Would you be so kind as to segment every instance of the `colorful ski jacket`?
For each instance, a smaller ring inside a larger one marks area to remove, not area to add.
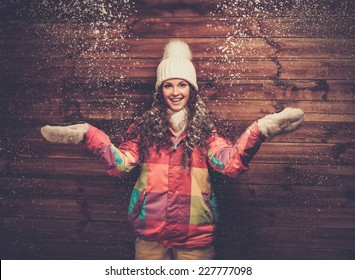
[[[157,241],[165,247],[171,247],[194,248],[203,247],[212,243],[214,230],[218,215],[215,197],[209,180],[208,165],[220,172],[229,176],[236,177],[247,170],[249,162],[258,150],[265,137],[259,131],[255,121],[244,133],[235,144],[228,142],[214,131],[206,141],[206,150],[201,152],[196,147],[193,151],[191,168],[187,168],[182,165],[183,146],[180,142],[184,139],[185,133],[177,138],[171,135],[171,147],[167,149],[161,148],[158,154],[153,146],[150,151],[150,155],[146,162],[139,162],[139,138],[123,142],[117,147],[112,144],[108,136],[100,130],[90,125],[85,137],[86,146],[106,165],[108,175],[119,176],[131,170],[140,163],[141,172],[132,192],[128,212],[129,219],[137,236],[143,240],[152,241]]]

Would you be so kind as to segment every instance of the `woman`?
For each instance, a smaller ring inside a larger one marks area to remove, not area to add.
[[[156,91],[151,109],[131,126],[123,142],[116,148],[105,133],[87,123],[68,126],[46,126],[41,129],[42,135],[51,142],[64,143],[75,143],[84,142],[91,151],[105,163],[108,175],[120,176],[140,164],[141,173],[133,189],[129,206],[128,215],[136,236],[136,259],[214,259],[213,235],[218,214],[213,190],[209,180],[208,166],[228,176],[236,177],[248,169],[248,164],[266,138],[297,129],[303,120],[303,110],[287,108],[280,113],[269,115],[253,123],[244,133],[236,143],[232,143],[217,133],[215,121],[198,94],[198,88],[195,69],[191,61],[192,55],[188,45],[180,40],[170,41],[166,46],[163,58],[157,69]]]

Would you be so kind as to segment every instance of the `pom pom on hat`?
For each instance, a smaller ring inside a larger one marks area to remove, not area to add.
[[[174,57],[176,58],[180,58],[185,59],[192,60],[192,53],[189,47],[185,42],[178,40],[173,40],[166,44],[164,52],[163,60]]]
[[[191,61],[192,57],[192,53],[188,45],[184,42],[180,40],[172,40],[166,44],[164,51],[163,57],[157,69],[157,73],[156,90],[157,90],[165,80],[172,79],[183,79],[190,83],[197,91],[198,88],[195,68]]]

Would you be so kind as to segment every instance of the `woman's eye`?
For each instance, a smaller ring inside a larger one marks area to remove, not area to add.
[[[185,88],[187,85],[188,84],[180,84],[180,88]]]
[[[166,84],[165,86],[164,84],[164,88],[170,88],[172,86],[168,84]]]

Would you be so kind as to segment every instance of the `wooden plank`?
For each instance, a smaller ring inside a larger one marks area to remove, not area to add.
[[[259,259],[271,259],[278,260],[282,259],[297,260],[332,260],[343,260],[350,259],[348,260],[354,259],[355,254],[355,250],[347,249],[338,250],[334,249],[318,249],[306,248],[304,249],[292,248],[292,251],[288,248],[274,248],[271,250],[267,247],[254,247],[249,249],[249,253],[254,254]]]
[[[79,23],[77,24],[66,22],[68,23],[46,23],[14,21],[10,21],[5,24],[0,24],[0,38],[12,40],[17,39],[24,39],[28,40],[35,39],[35,40],[42,39],[56,39],[60,38],[64,39],[73,38],[77,38],[81,36],[82,29],[84,25]],[[93,36],[94,32],[91,32],[91,37],[95,37]],[[85,25],[90,27],[90,24]]]
[[[75,61],[71,59],[52,59],[48,60],[26,59],[22,59],[20,60],[11,60],[4,63],[0,73],[4,77],[15,78],[24,82],[27,80],[31,80],[33,82],[49,82],[49,80],[54,80],[59,81],[65,78],[70,78],[74,73],[74,67]]]
[[[271,207],[249,207],[242,211],[250,211],[248,218],[250,219],[250,223],[256,226],[291,227],[301,227],[299,228],[308,227],[326,228],[349,229],[355,229],[354,214],[355,208],[349,208],[345,209],[341,208],[336,208],[332,209],[328,206],[321,208],[304,207],[300,208],[290,207],[281,207],[278,205]]]
[[[323,122],[330,121],[331,118],[339,114],[338,120],[341,121],[349,117],[349,121],[353,122],[354,118],[350,112],[355,112],[353,108],[354,104],[351,102],[324,102],[310,101],[288,102],[248,101],[246,100],[242,102],[235,100],[226,101],[222,100],[218,101],[207,101],[207,107],[216,114],[219,118],[226,119],[238,119],[241,117],[243,120],[248,119],[254,119],[262,117],[263,115],[273,113],[285,107],[295,107],[303,109],[305,113],[305,121],[319,121]]]
[[[85,177],[90,174],[94,177],[102,177],[107,176],[103,165],[98,162],[94,159],[90,160],[76,160],[72,159],[68,160],[55,159],[47,160],[41,160],[25,159],[20,162],[12,161],[7,163],[6,167],[0,171],[10,174],[18,174],[23,172],[28,175],[36,175],[45,176],[46,173],[48,178],[56,175],[61,174],[65,176],[64,178],[68,178],[71,176],[83,176]],[[37,166],[33,166],[34,164],[38,164]]]
[[[135,2],[129,1],[106,1],[94,4],[90,2],[82,1],[74,2],[66,0],[54,1],[47,2],[37,1],[19,1],[2,4],[0,14],[5,22],[13,20],[20,20],[26,22],[70,22],[74,23],[81,22],[103,22],[107,21],[112,22],[125,21],[127,18],[132,16],[135,8]]]
[[[354,59],[323,59],[311,60],[299,59],[295,60],[271,59],[236,59],[227,61],[219,60],[199,60],[194,62],[197,71],[197,75],[200,79],[212,82],[221,81],[225,79],[270,79],[274,80],[283,79],[307,79],[324,80],[328,79],[347,80],[352,81],[355,74]],[[150,59],[93,59],[91,60],[48,60],[44,61],[36,60],[15,60],[11,63],[5,64],[3,71],[5,76],[10,75],[14,77],[29,79],[33,81],[42,81],[55,80],[59,82],[63,79],[68,79],[72,77],[85,80],[100,79],[107,82],[112,81],[123,81],[127,79],[154,79],[156,76],[156,69],[160,60]]]
[[[301,143],[302,146],[304,142],[305,143],[334,143],[338,145],[343,144],[347,145],[354,142],[354,131],[352,123],[337,123],[323,122],[325,123],[309,122],[308,121],[303,123],[300,129],[288,134],[284,135],[277,136],[270,140],[266,140],[269,142],[276,143]],[[254,120],[245,121],[226,121],[220,122],[220,129],[223,129],[226,134],[232,139],[238,139],[251,123]]]
[[[119,241],[134,241],[134,236],[130,226],[127,222],[107,221],[92,221],[88,219],[77,220],[57,219],[21,218],[3,218],[2,221],[0,234],[1,238],[9,236],[34,240],[58,239],[83,240],[93,240],[102,241],[106,240]]]
[[[25,237],[8,237],[0,240],[0,247],[4,249],[0,251],[0,259],[13,259],[17,260],[28,259],[71,260],[76,259],[80,260],[101,259],[110,259],[121,260],[134,259],[134,241],[121,241],[123,242],[112,240],[108,241],[86,240],[67,240],[51,238],[30,240]]]
[[[91,77],[104,77],[107,79],[121,79],[126,76],[130,78],[154,78],[156,75],[156,69],[159,63],[159,60],[142,59],[131,59],[123,61],[111,60],[81,60],[77,63],[74,76],[81,79]],[[273,78],[277,71],[276,65],[271,61],[256,61],[238,60],[228,63],[222,62],[204,61],[195,61],[195,66],[197,70],[197,75],[202,78],[206,78],[213,80],[217,77],[222,78],[227,76],[229,78],[263,78],[267,79]],[[226,71],[221,71],[221,69],[225,69]]]
[[[232,246],[230,242],[229,245],[225,244],[225,246],[218,252],[219,259],[230,259],[234,260],[237,259],[264,260],[342,260],[353,259],[355,255],[355,251],[348,249],[325,249],[303,248],[295,248],[273,247],[272,248],[265,246],[256,247],[251,244],[247,244],[236,246],[237,245]]]
[[[57,92],[59,92],[60,86],[56,83],[52,83],[48,80],[39,82],[33,81],[29,79],[21,78],[12,72],[12,74],[10,70],[8,73],[3,73],[3,79],[0,83],[0,98],[8,98],[8,100],[12,100],[17,98],[21,96],[26,96],[27,99],[34,100],[46,99],[56,95]],[[5,105],[6,101],[4,101],[0,106]]]
[[[95,260],[102,259],[123,260],[127,260],[134,259],[134,240],[124,241],[118,241],[114,240],[104,241],[89,240],[77,241],[67,240],[61,241],[53,240],[47,240],[43,249],[42,253],[43,258],[47,259],[48,257],[52,259],[91,259]]]
[[[296,247],[302,248],[306,247],[317,248],[355,250],[355,242],[353,238],[355,233],[355,229],[327,228],[307,227],[303,228],[271,227],[263,227],[255,229],[254,235],[254,245],[258,246],[283,247],[287,247],[291,248]]]
[[[342,209],[347,212],[346,208],[354,208],[355,204],[354,195],[355,187],[331,186],[301,186],[279,185],[250,185],[238,184],[236,185],[229,185],[226,191],[232,196],[231,201],[226,203],[234,202],[235,208],[236,209],[244,208],[243,212],[249,212],[248,207],[254,207],[260,209],[267,209],[270,207],[290,208],[295,210],[300,209],[300,211],[312,208],[313,210],[318,208],[320,213],[322,210]],[[252,212],[256,220],[258,215],[256,212]],[[223,197],[221,194],[219,199],[223,201]],[[349,209],[349,213],[353,211],[353,209]]]
[[[22,238],[22,240],[17,239],[16,241],[14,237],[6,238],[2,237],[0,241],[0,248],[2,249],[0,252],[0,259],[4,260],[35,259],[42,259],[38,253],[41,247],[40,245],[41,241],[33,241],[23,240],[26,238]]]
[[[8,22],[5,24],[0,25],[0,38],[13,40],[16,39],[23,39],[27,40],[36,39],[48,39],[57,42],[70,39],[94,38],[95,39],[121,38],[132,37],[131,33],[128,29],[127,23],[125,20],[113,22],[112,21],[104,22],[101,21],[97,22],[45,22],[25,22],[16,20]],[[134,17],[127,22],[131,22],[135,20]]]
[[[299,38],[310,37],[316,37],[320,38],[329,37],[354,37],[354,31],[352,27],[354,24],[354,18],[344,18],[340,21],[337,17],[333,18],[329,17],[326,19],[319,20],[319,18],[315,18],[311,16],[307,18],[267,18],[261,21],[259,21],[262,34],[271,37],[295,37]]]
[[[66,219],[94,221],[104,221],[113,222],[128,223],[128,218],[127,214],[128,208],[128,201],[108,201],[88,200],[83,197],[73,197],[69,199],[60,199],[56,198],[52,199],[37,198],[23,199],[8,199],[0,201],[0,207],[2,215],[2,218],[11,218],[26,219],[30,218],[39,219]]]
[[[150,58],[161,59],[163,50],[167,40],[152,38],[145,39],[129,38],[124,39],[118,38],[106,39],[108,38],[81,39],[83,40],[73,39],[55,41],[51,39],[43,39],[32,39],[26,40],[20,39],[0,41],[3,50],[0,54],[0,57],[29,58],[67,58],[71,57],[88,58],[125,58]],[[225,57],[227,53],[219,51],[227,47],[234,47],[233,55],[236,57],[266,57],[274,54],[274,48],[268,45],[264,39],[257,38],[247,39],[236,39],[228,43],[226,39],[211,38],[213,39],[201,38],[189,38],[184,40],[189,44],[193,52],[194,58],[206,58]],[[344,45],[353,39],[344,39]],[[341,49],[336,50],[341,51]]]
[[[324,165],[304,164],[302,165],[298,164],[256,163],[250,164],[250,170],[236,179],[230,179],[226,177],[222,180],[230,180],[234,184],[263,184],[272,184],[290,186],[296,185],[307,186],[312,185],[317,186],[321,185],[328,186],[334,185],[349,186],[353,186],[353,175],[355,170],[354,166],[329,165],[325,162]],[[21,159],[21,161],[8,161],[8,165],[0,172],[15,176],[39,177],[64,178],[84,178],[88,179],[92,177],[102,178],[106,176],[103,166],[99,164],[96,160],[51,159],[50,159]]]
[[[334,58],[355,58],[355,56],[351,49],[355,42],[355,38],[225,38],[185,38],[184,40],[189,44],[195,59],[216,59],[218,58],[226,60],[238,58],[264,58],[271,57],[304,59],[305,58],[313,59],[317,58],[321,59]],[[162,55],[163,49],[167,41],[160,39],[153,38],[141,39],[127,39],[113,38],[109,40],[106,38],[98,38],[85,40],[71,39],[66,40],[40,39],[33,39],[27,40],[17,39],[0,41],[1,50],[0,57],[5,58],[18,58],[25,59],[34,58],[41,59],[45,58],[56,59],[84,58],[88,59],[99,58],[121,58],[160,59]]]
[[[63,40],[59,38],[56,40],[52,38],[50,39],[43,39],[39,38],[37,39],[30,39],[26,40],[18,39],[12,39],[0,40],[0,48],[1,46],[0,58],[8,58],[6,59],[15,58],[20,58],[24,59],[37,58],[70,59],[78,56],[79,51],[78,50],[82,43],[78,40]]]
[[[353,79],[355,76],[355,60],[327,60],[323,59],[313,60],[300,60],[298,59],[294,61],[280,61],[281,73],[280,77],[287,79],[298,79],[302,76],[306,76],[310,79]]]
[[[196,17],[201,16],[206,17],[237,16],[274,17],[278,16],[283,17],[309,17],[318,15],[336,17],[347,16],[351,16],[354,9],[354,3],[348,0],[333,1],[321,0],[322,10],[316,3],[310,2],[296,2],[275,0],[264,2],[260,2],[254,1],[250,2],[242,1],[232,2],[228,0],[222,1],[210,0],[212,1],[192,0],[176,1],[172,2],[167,0],[148,0],[146,1],[136,1],[136,5],[137,15],[144,17]]]
[[[354,59],[341,60],[333,59],[331,60],[327,59],[307,60],[309,59],[286,60],[282,59],[276,60],[246,60],[220,61],[211,62],[209,61],[197,61],[196,65],[198,76],[199,77],[212,80],[217,79],[232,78],[237,79],[249,77],[247,78],[281,79],[327,79],[352,80],[355,75]],[[253,67],[249,65],[253,63]]]
[[[130,197],[130,193],[138,174],[132,174],[131,176],[127,176],[124,178],[114,178],[108,177],[97,180],[93,178],[88,179],[69,179],[35,178],[26,177],[22,178],[14,177],[0,177],[0,194],[2,198],[7,199],[57,199],[90,200],[94,199],[100,202],[105,201],[109,201],[119,203],[127,202]]]
[[[283,60],[279,59],[276,63],[268,59],[264,60],[260,60],[236,59],[237,60],[219,61],[207,61],[203,60],[195,61],[197,76],[203,79],[214,80],[229,78],[236,79],[243,79],[247,78],[254,79],[319,79],[332,79],[349,80],[355,78],[355,59],[339,60],[335,59],[327,60],[329,59],[305,60],[301,59],[293,60]],[[78,78],[101,77],[107,79],[121,79],[126,76],[132,78],[154,78],[156,74],[156,69],[159,63],[159,60],[149,60],[132,59],[127,61],[107,60],[94,60],[78,61],[75,69],[74,76]]]
[[[299,143],[292,144],[288,143],[283,144],[279,143],[264,143],[258,153],[254,161],[256,162],[283,163],[296,162],[300,164],[321,164],[325,162],[329,164],[336,164],[355,165],[355,144],[342,145],[334,144],[336,145],[322,144],[304,144],[300,145]]]
[[[351,18],[339,20],[338,18],[332,19],[328,18],[321,22],[316,19],[310,19],[270,18],[263,19],[249,18],[225,18],[217,17],[211,20],[208,18],[199,18],[191,18],[187,21],[183,21],[179,18],[155,18],[137,19],[128,25],[133,35],[144,38],[151,37],[191,37],[191,33],[198,37],[227,37],[231,36],[240,37],[255,37],[259,36],[282,37],[354,37],[354,32],[352,28],[353,22]]]
[[[351,81],[321,80],[285,80],[280,79],[275,81],[265,80],[245,80],[223,81],[219,81],[219,83],[199,83],[200,89],[199,93],[203,98],[212,100],[221,99],[258,100],[282,100],[313,101],[320,100],[324,101],[329,100],[348,101],[354,101],[355,99],[353,92],[355,83]]]
[[[277,50],[277,57],[284,58],[318,58],[323,59],[332,57],[333,58],[354,58],[355,54],[351,54],[351,45],[354,45],[354,38],[270,38],[269,44],[272,44]]]
[[[350,51],[355,42],[355,38],[253,38],[230,38],[185,38],[184,41],[188,43],[193,53],[194,59],[204,58],[213,59],[220,58],[224,59],[247,58],[263,58],[276,56],[282,58],[354,58],[355,55]],[[115,58],[119,57],[142,58],[161,58],[163,49],[166,42],[165,40],[153,38],[145,39],[120,39],[112,40],[108,42],[104,40],[86,40],[81,43],[86,46],[79,50],[79,57],[86,58],[93,58],[99,56],[103,58]]]
[[[212,12],[217,9],[218,1],[203,1],[199,0],[175,1],[174,2],[168,1],[155,1],[150,0],[146,1],[135,1],[135,8],[137,12],[137,16],[142,17],[168,17],[166,18],[175,17],[195,17],[199,16],[208,17],[212,16]]]
[[[266,164],[250,163],[250,170],[238,178],[232,180],[233,183],[240,184],[276,184],[285,186],[302,185],[300,186],[310,185],[317,186],[321,185],[326,186],[353,186],[353,179],[355,170],[355,166],[339,166],[317,165],[301,165],[291,164],[287,165],[281,164]]]
[[[223,38],[234,37],[238,38],[255,37],[282,37],[287,38],[294,37],[298,38],[309,37],[316,37],[320,38],[333,37],[354,37],[354,31],[352,27],[355,20],[351,17],[334,18],[328,17],[321,20],[314,18],[290,18],[278,17],[274,18],[232,17],[227,17],[223,18],[218,16],[214,18],[197,17],[187,18],[154,18],[132,17],[126,21],[111,23],[113,22],[105,22],[102,24],[95,24],[94,22],[64,23],[30,23],[18,21],[1,26],[1,38],[60,38],[64,39],[73,38],[119,38],[126,37],[149,38],[191,38],[192,36],[196,38]]]
[[[268,17],[283,16],[294,17],[326,17],[324,16],[332,17],[351,16],[354,9],[354,4],[349,0],[332,1],[328,0],[321,0],[321,10],[317,3],[309,2],[296,2],[275,0],[264,2],[246,2],[244,1],[232,2],[228,0],[220,1],[213,0],[209,1],[195,0],[173,1],[150,0],[146,1],[140,0],[138,1],[122,3],[119,1],[108,1],[104,2],[100,5],[90,6],[85,2],[73,3],[70,1],[56,1],[49,3],[43,2],[27,3],[24,1],[17,3],[7,3],[3,5],[0,15],[3,20],[22,20],[27,22],[34,21],[48,21],[52,22],[65,21],[98,21],[114,19],[118,20],[117,14],[122,10],[126,11],[123,15],[130,13],[140,17],[214,17],[229,16]]]

